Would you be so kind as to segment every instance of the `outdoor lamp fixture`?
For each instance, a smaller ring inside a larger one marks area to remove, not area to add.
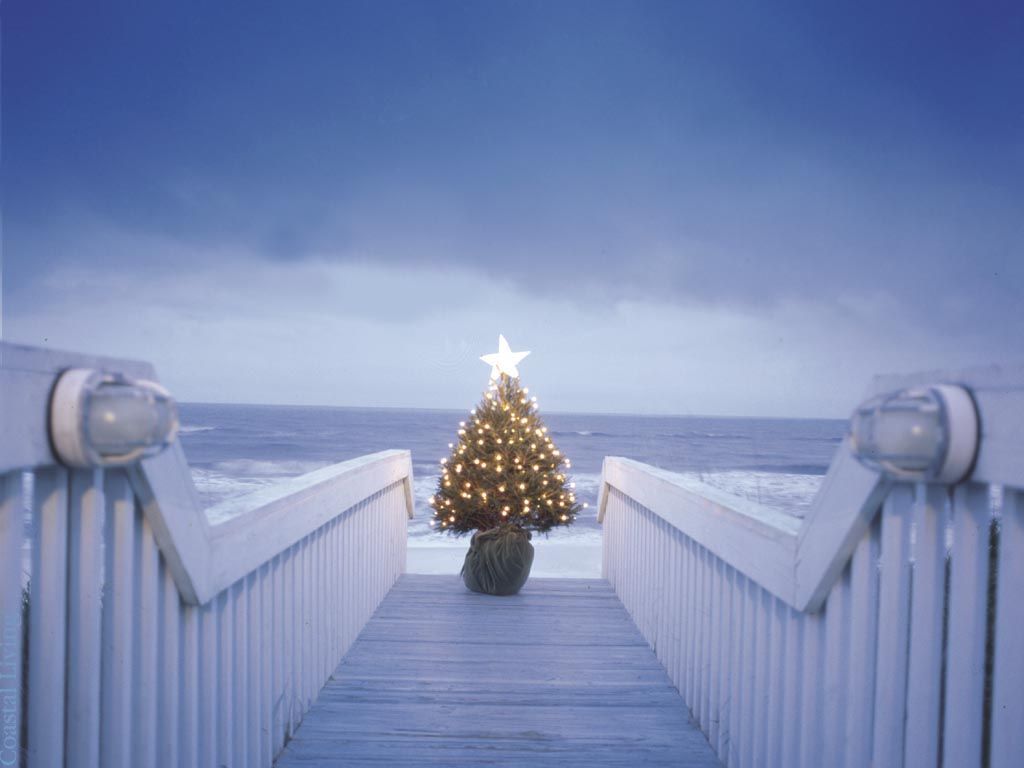
[[[874,397],[858,407],[851,418],[850,437],[853,453],[862,464],[898,480],[954,484],[966,478],[973,466],[979,443],[979,419],[973,398],[967,388],[955,385],[942,384],[903,390]]]
[[[62,463],[78,468],[122,466],[159,453],[174,441],[179,425],[176,403],[167,390],[155,382],[129,379],[118,373],[109,373],[88,369],[70,369],[61,374],[57,381],[50,402],[50,434],[54,451]]]

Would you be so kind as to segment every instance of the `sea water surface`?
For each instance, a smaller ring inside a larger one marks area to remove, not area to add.
[[[844,433],[846,422],[839,420],[778,419],[540,413],[556,444],[572,462],[571,477],[576,483],[577,497],[590,506],[572,527],[555,531],[550,538],[568,542],[600,542],[600,528],[596,521],[596,500],[602,461],[606,455],[623,456],[695,477],[717,488],[797,516],[803,516]],[[412,453],[416,513],[409,525],[410,546],[450,545],[451,539],[430,529],[427,501],[437,484],[439,460],[449,454],[448,442],[455,442],[459,421],[466,418],[467,411],[213,404],[181,404],[181,440],[203,503],[208,506],[251,493],[283,479],[369,453],[392,448],[408,448]]]

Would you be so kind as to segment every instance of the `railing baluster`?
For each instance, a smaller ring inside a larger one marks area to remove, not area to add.
[[[255,682],[252,677],[251,650],[251,617],[250,613],[252,588],[252,574],[239,581],[233,591],[234,632],[233,641],[234,664],[235,724],[233,730],[233,749],[236,765],[249,765],[252,759],[249,749],[252,742],[252,731],[257,727],[251,715],[252,690]]]
[[[731,645],[729,709],[728,749],[726,762],[734,766],[738,765],[740,760],[740,750],[743,734],[742,718],[743,690],[743,661],[744,633],[747,629],[744,622],[745,618],[744,606],[746,589],[746,577],[732,568],[731,593]]]
[[[270,708],[273,725],[270,753],[275,756],[285,744],[285,736],[288,731],[288,722],[285,689],[288,658],[285,642],[285,638],[288,631],[284,599],[285,591],[285,553],[273,558],[270,564],[271,586],[271,599],[273,622],[273,651],[271,655],[273,682]]]
[[[942,653],[947,551],[946,544],[948,490],[942,486],[918,486],[918,498],[913,513],[916,533],[915,560],[911,606],[911,632],[908,664],[907,713],[905,755],[906,764],[937,765],[939,757],[940,694],[942,682]]]
[[[299,563],[299,552],[302,542],[298,542],[289,551],[286,594],[290,596],[288,603],[288,614],[287,625],[289,629],[288,640],[288,656],[290,663],[287,686],[288,694],[289,736],[293,736],[301,718],[301,675],[302,651],[301,635],[302,613],[301,586]]]
[[[791,607],[786,606],[783,613],[786,630],[786,650],[780,661],[784,690],[782,701],[780,758],[781,764],[784,768],[798,765],[802,723],[801,716],[801,708],[804,677],[807,672],[805,665],[803,638],[805,623],[801,614]]]
[[[872,750],[876,648],[878,628],[878,560],[880,527],[877,520],[856,548],[850,567],[850,636],[848,652],[849,663],[846,690],[839,694],[847,700],[846,722],[839,725],[844,726],[845,764],[853,768],[870,764]]]
[[[233,727],[236,715],[233,705],[234,701],[234,648],[233,595],[235,588],[231,587],[220,594],[216,600],[218,641],[217,664],[218,683],[216,708],[218,713],[217,730],[217,760],[222,764],[230,766],[235,765],[233,747]]]
[[[949,639],[946,670],[946,716],[944,720],[944,764],[954,766],[977,765],[981,760],[983,735],[982,728],[987,599],[989,560],[989,528],[991,521],[988,486],[971,484],[957,487],[954,493],[953,514],[953,540],[950,567],[949,612]]]
[[[101,470],[78,470],[71,473],[70,482],[68,585],[68,657],[73,663],[68,664],[67,696],[67,766],[99,766],[100,708],[100,673],[102,649],[102,612],[103,536],[105,510],[102,490],[103,474]]]
[[[202,608],[200,616],[200,644],[201,652],[199,661],[200,693],[199,705],[200,753],[203,768],[217,768],[221,728],[220,721],[226,715],[219,712],[221,672],[220,667],[221,598],[219,597]]]
[[[704,558],[704,549],[696,544],[694,554],[696,576],[694,638],[695,642],[694,665],[694,696],[692,704],[694,718],[703,728],[707,728],[704,691],[705,681],[704,661],[706,651],[705,636],[705,631],[707,624],[707,582]],[[654,563],[649,568],[654,571]]]
[[[160,597],[161,610],[159,635],[160,639],[159,654],[159,681],[156,691],[158,697],[157,718],[158,745],[157,754],[158,764],[167,768],[175,768],[180,764],[179,751],[182,740],[182,733],[180,717],[179,682],[186,672],[181,665],[181,645],[183,623],[182,606],[177,588],[170,572],[162,561],[159,570],[159,582],[162,593]]]
[[[28,717],[28,748],[29,762],[33,767],[62,766],[64,758],[65,688],[67,612],[68,488],[68,475],[64,469],[50,468],[35,473],[35,507],[37,519],[32,552],[31,606],[29,626]]]
[[[155,765],[157,750],[156,726],[157,718],[155,694],[158,682],[157,669],[159,598],[159,552],[153,537],[149,522],[137,509],[136,514],[138,522],[135,529],[135,548],[137,556],[136,587],[134,605],[134,616],[138,629],[133,638],[133,664],[136,675],[134,684],[141,694],[133,704],[132,744],[133,762],[137,767]]]
[[[752,763],[759,765],[764,764],[767,747],[767,736],[766,729],[769,713],[767,708],[769,692],[768,679],[769,661],[775,650],[771,644],[771,629],[770,596],[758,586],[754,607],[757,628],[754,660],[752,738]]]
[[[311,583],[313,612],[312,621],[314,648],[314,680],[312,688],[311,700],[315,697],[318,691],[317,681],[322,681],[326,676],[325,656],[323,648],[324,630],[323,592],[320,579],[316,575],[321,573],[322,563],[322,536],[320,532],[313,535],[310,567],[312,575]]]
[[[823,667],[825,617],[823,612],[812,614],[805,614],[803,622],[803,643],[801,706],[799,760],[798,765],[810,767],[820,765],[823,756],[822,743]]]
[[[307,712],[314,696],[313,685],[313,679],[315,675],[315,657],[313,623],[314,619],[314,607],[312,601],[312,547],[311,536],[303,540],[301,553],[303,624],[302,629],[303,643],[302,692],[302,713]]]
[[[733,569],[719,560],[720,575],[719,608],[720,641],[716,644],[719,661],[717,679],[717,707],[718,727],[717,738],[711,743],[721,757],[727,754],[730,730],[730,707],[732,666],[731,662],[732,646],[734,642],[732,619],[733,611]]]
[[[1024,678],[1024,603],[1020,595],[1020,585],[1024,584],[1024,493],[1011,491],[1004,494],[1001,524],[993,671],[992,731],[991,736],[991,768],[1010,768],[1018,765],[1024,752],[1024,697],[1020,685]]]
[[[836,768],[844,766],[844,745],[848,690],[848,668],[850,657],[851,568],[848,564],[839,579],[833,587],[827,599],[825,613],[825,667],[823,713],[824,737],[824,753]]]
[[[200,609],[196,606],[182,605],[182,630],[181,634],[182,652],[182,671],[179,690],[179,716],[180,732],[179,759],[182,766],[201,766],[199,738],[199,725],[200,699],[202,692],[199,672],[200,640]]]
[[[685,540],[684,555],[685,570],[684,581],[684,608],[683,621],[684,639],[683,643],[685,663],[684,673],[685,689],[685,699],[693,713],[693,706],[695,690],[695,658],[696,636],[694,631],[696,614],[696,570],[694,553],[696,546],[688,536]]]
[[[327,651],[329,667],[327,671],[327,680],[333,672],[338,658],[337,629],[337,617],[338,601],[336,575],[337,559],[336,547],[337,539],[337,521],[329,525],[325,535],[325,541],[326,549],[324,569],[327,594]]]
[[[685,696],[685,685],[686,681],[685,670],[686,661],[685,650],[685,633],[686,629],[685,612],[687,590],[686,581],[686,539],[682,534],[675,532],[672,537],[673,558],[675,572],[673,578],[676,585],[674,601],[670,618],[672,623],[672,633],[676,647],[673,653],[673,664],[671,672],[671,676],[680,694]]]
[[[670,598],[669,585],[660,577],[652,586],[653,600],[654,644],[656,658],[664,665],[669,645],[665,628]],[[665,556],[667,552],[668,536],[667,526],[661,519],[653,521],[655,524],[653,532],[652,549],[650,555],[651,561],[660,563],[665,562]]]
[[[0,696],[16,700],[15,706],[6,708],[6,725],[15,736],[13,749],[6,738],[0,748],[0,755],[11,765],[17,765],[20,759],[18,752],[24,745],[20,744],[21,724],[26,713],[22,713],[20,695],[22,687],[23,619],[22,562],[25,531],[23,512],[23,484],[21,471],[14,471],[0,476],[0,647],[1,671]]]
[[[752,580],[748,580],[746,587],[744,609],[747,629],[744,639],[744,669],[743,673],[744,687],[742,724],[743,732],[740,766],[756,766],[760,757],[755,753],[759,691],[758,682],[758,656],[762,643],[761,633],[763,624],[760,605],[762,592],[759,586]]]
[[[782,602],[767,594],[769,602],[768,608],[771,625],[769,641],[771,652],[765,661],[768,665],[766,680],[768,687],[768,698],[765,719],[766,733],[764,765],[781,767],[781,745],[783,725],[783,712],[785,689],[783,660],[787,658],[786,616],[785,607]]]
[[[879,625],[875,693],[873,748],[875,765],[901,765],[903,751],[907,669],[906,651],[909,628],[909,596],[910,580],[909,547],[912,506],[912,486],[900,484],[892,489],[883,506],[880,539],[879,613],[886,618]]]
[[[267,563],[259,571],[259,600],[261,625],[259,630],[260,676],[261,684],[259,714],[259,765],[269,767],[272,763],[274,755],[272,741],[274,729],[273,706],[274,693],[273,680],[273,640],[275,632],[272,604],[272,563]]]
[[[708,551],[702,548],[702,568],[704,573],[702,657],[701,672],[701,720],[704,724],[706,733],[710,730],[712,714],[711,707],[711,692],[713,687],[712,668],[712,661],[714,653],[713,638],[713,629],[717,620],[718,606],[715,600],[715,563],[717,559]]]

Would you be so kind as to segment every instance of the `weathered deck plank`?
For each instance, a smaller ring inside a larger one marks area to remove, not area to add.
[[[718,766],[718,761],[698,728],[690,720],[687,707],[606,581],[574,579],[531,579],[518,596],[496,598],[469,593],[454,577],[404,575],[390,592],[336,671],[278,761],[279,768],[322,766],[530,765],[534,766]]]

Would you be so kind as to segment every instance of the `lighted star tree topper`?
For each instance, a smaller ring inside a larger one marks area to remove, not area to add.
[[[565,473],[572,465],[554,443],[540,417],[536,398],[520,385],[518,365],[530,352],[513,352],[503,336],[499,336],[499,352],[480,357],[491,367],[491,381],[480,402],[470,413],[469,421],[459,422],[458,443],[450,443],[451,455],[441,461],[441,472],[436,493],[430,499],[433,514],[431,523],[436,529],[456,535],[508,526],[544,533],[557,526],[570,525],[585,506],[576,501],[574,486]]]

